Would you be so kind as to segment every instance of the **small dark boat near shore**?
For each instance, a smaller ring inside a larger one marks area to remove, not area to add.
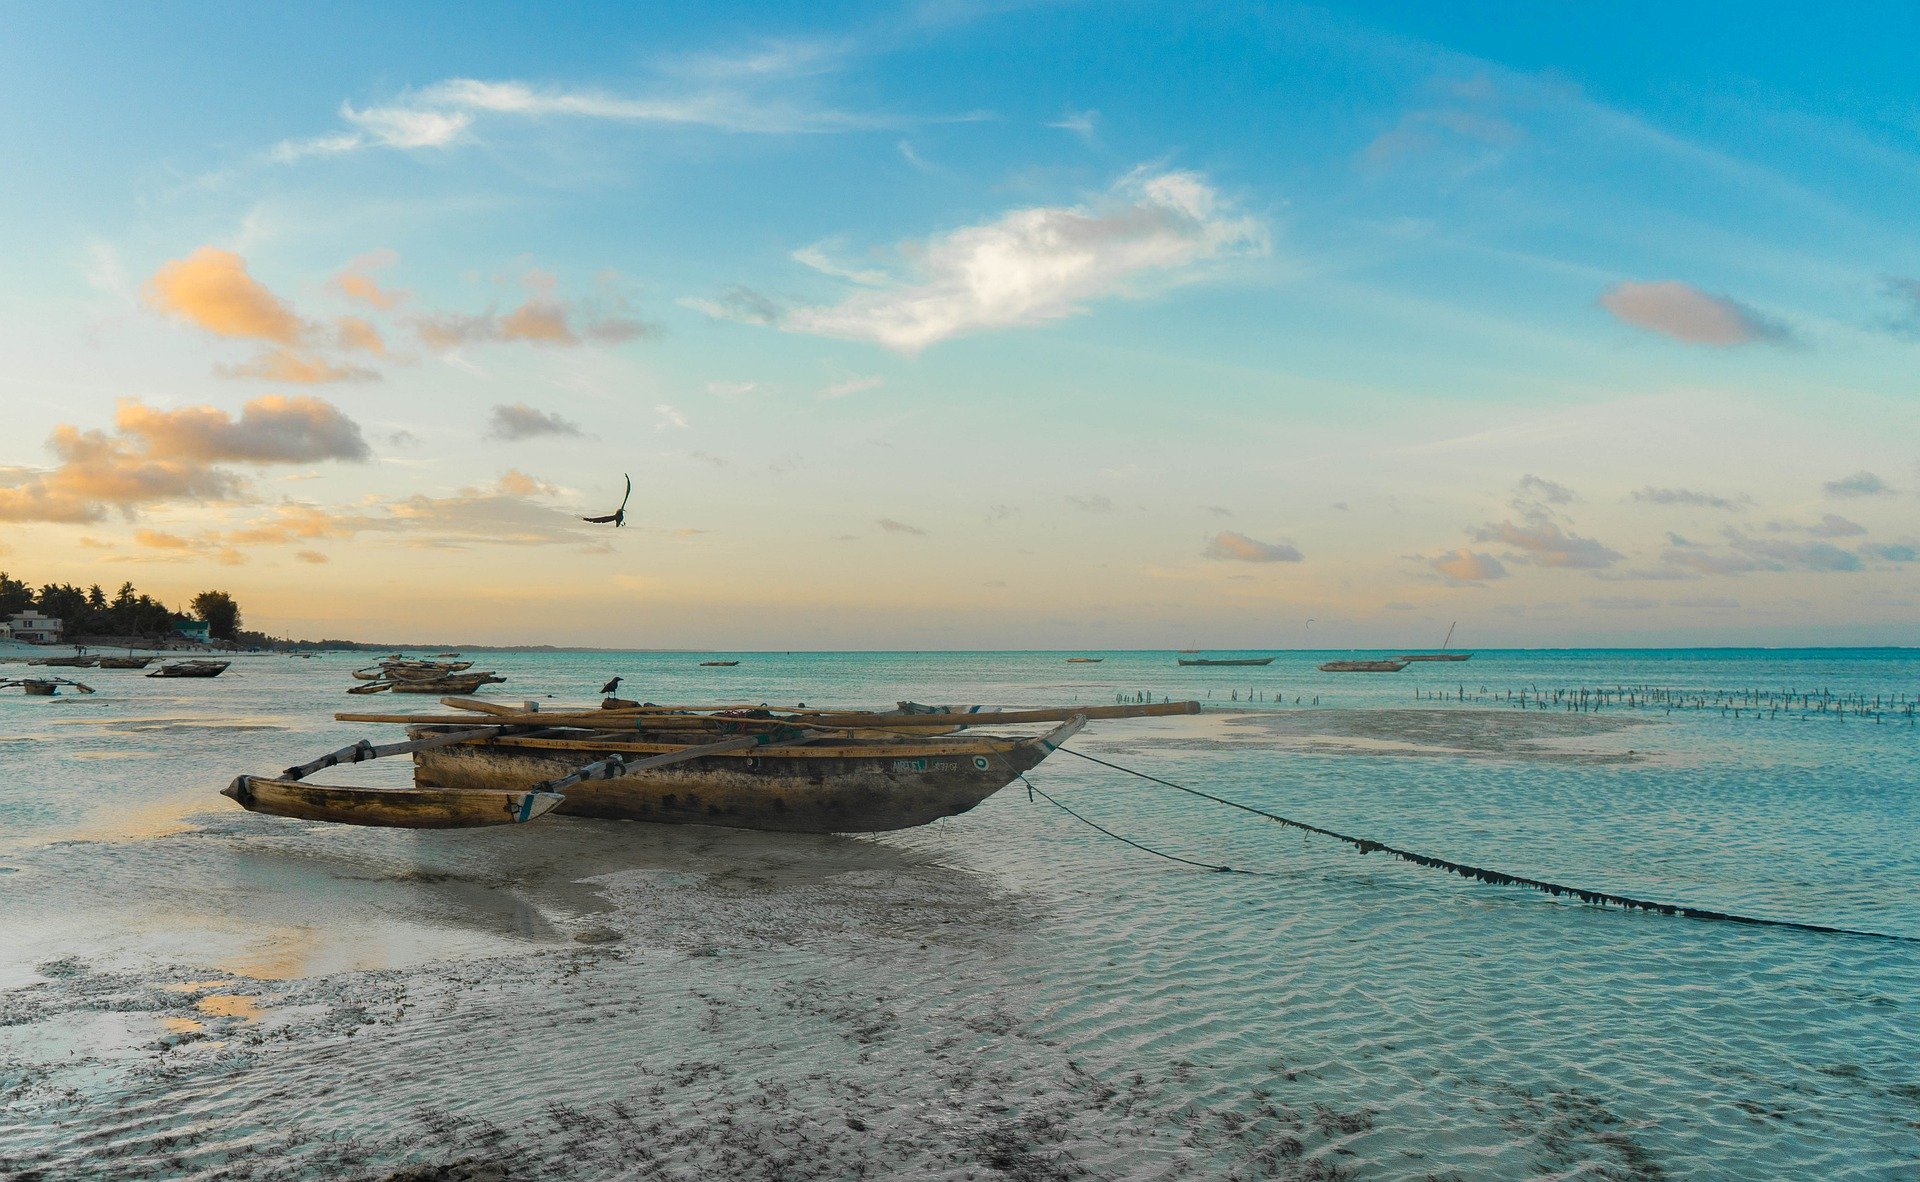
[[[194,659],[165,664],[145,675],[150,678],[210,678],[219,676],[230,666],[230,662],[199,659]]]
[[[462,713],[435,715],[338,714],[337,720],[405,725],[407,741],[375,746],[367,740],[272,777],[240,776],[223,792],[249,810],[282,816],[376,826],[430,828],[519,823],[549,813],[623,820],[811,833],[859,833],[908,828],[968,811],[1047,757],[1092,718],[1153,717],[1199,713],[1198,702],[996,711],[902,705],[885,712],[654,707],[621,702],[597,710],[551,711],[448,697]],[[307,784],[304,777],[334,766],[403,753],[414,757],[414,788],[363,788]],[[1052,723],[1052,730],[1030,736],[957,734],[972,727]]]
[[[75,654],[70,656],[52,657],[28,660],[30,666],[76,668],[94,667],[99,664],[101,659],[96,656]]]
[[[1263,658],[1230,658],[1224,659],[1190,658],[1177,658],[1177,665],[1182,666],[1239,667],[1271,665],[1275,657],[1265,657]]]
[[[1073,657],[1067,659],[1067,663],[1100,663],[1104,661],[1104,658],[1098,657]]]
[[[1378,659],[1362,659],[1360,660],[1338,660],[1326,662],[1317,667],[1324,672],[1399,672],[1407,666],[1406,660]]]
[[[155,658],[151,657],[135,657],[130,655],[125,657],[102,657],[99,661],[99,667],[105,669],[137,670],[146,668]]]
[[[738,666],[741,662],[737,660],[716,660],[699,662],[702,667],[731,667]]]

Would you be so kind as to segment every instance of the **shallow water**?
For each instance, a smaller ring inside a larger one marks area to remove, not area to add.
[[[430,710],[432,699],[346,698],[347,671],[365,657],[246,657],[214,682],[169,682],[89,669],[96,696],[0,702],[0,1175],[11,1177],[383,1178],[409,1165],[451,1167],[442,1177],[677,1177],[1906,1178],[1920,1171],[1920,944],[1610,912],[1354,852],[1058,754],[1033,775],[1039,787],[1115,832],[1181,856],[1263,872],[1231,876],[1184,868],[1106,839],[1014,786],[963,817],[883,838],[804,837],[557,819],[505,830],[401,832],[310,825],[245,814],[214,793],[236,771],[275,771],[370,732],[329,719],[333,709]],[[652,701],[1109,703],[1121,694],[1201,698],[1222,709],[1194,718],[1095,724],[1072,747],[1305,821],[1445,857],[1584,887],[1763,916],[1920,937],[1920,733],[1903,719],[1514,710],[1493,696],[1524,687],[1634,684],[1912,694],[1920,685],[1914,652],[1507,652],[1380,677],[1317,674],[1321,654],[1288,654],[1268,668],[1176,669],[1169,654],[1108,654],[1100,665],[1065,665],[1064,654],[741,654],[736,669],[698,668],[704,654],[479,655],[511,680],[490,695],[585,701],[612,672]],[[406,768],[375,765],[328,775],[397,783]]]

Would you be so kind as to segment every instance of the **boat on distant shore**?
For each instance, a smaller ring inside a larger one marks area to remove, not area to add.
[[[1270,656],[1262,658],[1177,658],[1177,664],[1181,666],[1207,666],[1226,667],[1265,666],[1271,664],[1275,658]]]
[[[155,659],[154,657],[137,657],[129,655],[124,657],[103,657],[98,660],[99,667],[105,669],[143,669]]]
[[[1407,666],[1406,660],[1383,659],[1331,660],[1318,666],[1319,670],[1325,672],[1399,672]]]
[[[699,662],[702,667],[729,667],[738,666],[741,662],[737,660],[716,660]]]
[[[150,678],[210,678],[218,676],[230,666],[230,662],[201,659],[193,659],[165,664],[145,675]]]
[[[76,654],[68,656],[41,658],[29,660],[28,664],[32,666],[78,668],[94,667],[100,663],[100,657]]]
[[[1447,651],[1457,622],[1449,627],[1440,651],[1420,654],[1400,654],[1399,659],[1406,662],[1459,662],[1468,660],[1474,655],[1470,652],[1459,652]]]
[[[404,724],[407,741],[377,746],[365,741],[271,777],[239,776],[223,793],[252,811],[302,819],[406,828],[439,828],[516,823],[549,814],[807,833],[861,833],[908,828],[965,812],[1035,766],[1093,718],[1156,717],[1199,713],[1198,702],[996,711],[902,705],[890,711],[730,709],[649,706],[616,700],[600,709],[541,710],[448,697],[454,712],[435,715],[337,714],[338,721]],[[415,764],[412,788],[360,788],[304,783],[305,777],[335,765],[410,753]],[[961,734],[971,727],[1051,723],[1053,728],[1035,736]]]
[[[1096,657],[1073,657],[1067,659],[1067,663],[1099,663],[1103,662],[1104,658]]]

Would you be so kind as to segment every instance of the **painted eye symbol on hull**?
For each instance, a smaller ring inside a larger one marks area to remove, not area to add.
[[[977,770],[986,771],[989,767],[989,760],[983,756],[975,756],[973,759],[973,765]]]

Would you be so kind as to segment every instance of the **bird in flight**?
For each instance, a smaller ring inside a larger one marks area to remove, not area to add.
[[[584,522],[598,524],[612,523],[616,528],[624,526],[625,509],[631,494],[631,479],[629,474],[626,478],[626,489],[620,506],[614,513],[607,515],[581,518]]]
[[[603,686],[600,692],[604,695],[611,695],[617,692],[618,687],[623,678],[619,676],[615,676]]]

